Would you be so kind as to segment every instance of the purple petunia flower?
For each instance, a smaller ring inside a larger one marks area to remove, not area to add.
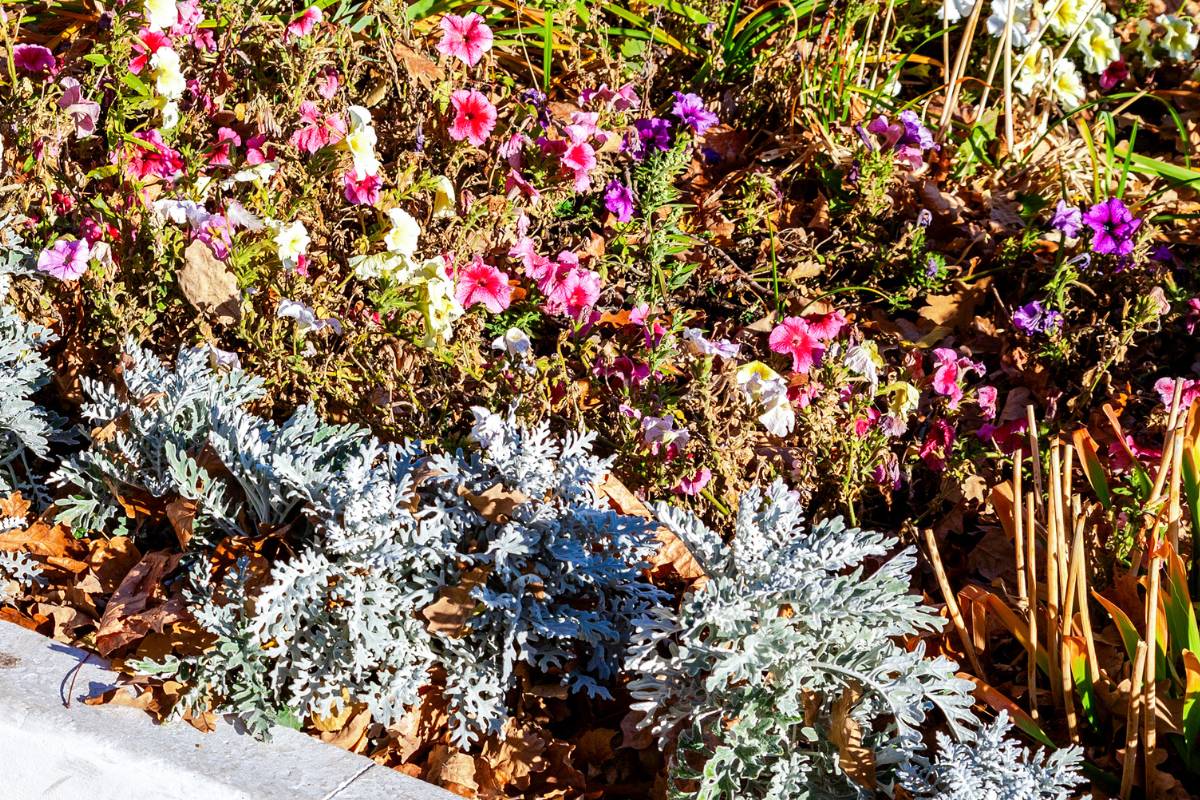
[[[638,160],[643,160],[652,148],[662,151],[669,150],[671,145],[670,121],[662,118],[654,118],[637,120],[633,123],[638,136],[635,140],[626,139],[626,149]]]
[[[1067,204],[1064,200],[1060,199],[1057,204],[1055,213],[1051,223],[1052,227],[1060,231],[1069,238],[1076,238],[1082,227],[1082,214],[1078,208]]]
[[[1121,199],[1114,197],[1095,205],[1083,216],[1083,221],[1093,230],[1092,249],[1095,253],[1127,256],[1132,252],[1134,245],[1133,237],[1143,221],[1133,216],[1126,205]]]
[[[85,240],[74,240],[60,239],[51,247],[40,252],[37,263],[37,269],[61,281],[76,280],[86,272],[90,255],[90,248]]]
[[[604,201],[606,209],[614,214],[619,222],[626,222],[631,219],[634,211],[634,198],[630,188],[618,180],[614,179],[607,185],[604,196]]]
[[[675,102],[671,113],[677,117],[697,135],[702,135],[719,121],[716,115],[706,109],[701,98],[694,94],[674,92]]]
[[[1055,331],[1062,325],[1062,317],[1059,312],[1046,309],[1041,301],[1033,301],[1015,310],[1013,314],[1013,322],[1016,327],[1027,335],[1031,336],[1041,333],[1050,333]]]
[[[27,72],[37,74],[52,73],[57,66],[57,61],[51,50],[42,45],[30,44],[17,44],[13,49],[13,62],[15,66]]]
[[[938,149],[932,134],[921,122],[918,115],[913,110],[905,110],[900,112],[899,116],[905,132],[900,144],[914,145],[923,150]]]

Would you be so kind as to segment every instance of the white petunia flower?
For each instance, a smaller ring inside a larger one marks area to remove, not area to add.
[[[1191,20],[1171,15],[1164,14],[1157,17],[1156,21],[1165,27],[1162,45],[1170,58],[1180,61],[1189,61],[1200,40],[1200,34],[1197,34]]]
[[[1088,20],[1076,41],[1076,45],[1084,60],[1084,69],[1092,73],[1102,73],[1112,63],[1120,59],[1120,44],[1113,31],[1111,23],[1103,17],[1108,15],[1092,17]]]
[[[390,209],[386,212],[392,225],[385,237],[385,244],[388,251],[410,257],[414,256],[417,249],[421,228],[416,219],[403,209],[398,207]]]
[[[147,26],[151,30],[162,30],[171,28],[178,23],[178,9],[175,0],[145,0],[144,10]]]
[[[362,180],[369,176],[378,174],[380,166],[375,150],[377,139],[369,111],[364,107],[355,105],[349,107],[347,111],[350,122],[348,133],[342,141],[352,156],[356,179]]]
[[[1058,60],[1054,68],[1051,84],[1051,93],[1063,109],[1073,109],[1082,104],[1085,94],[1085,90],[1078,71],[1073,62],[1066,58]]]
[[[762,362],[754,361],[740,367],[736,374],[737,384],[748,404],[757,404],[761,411],[758,420],[771,434],[782,437],[791,432],[795,424],[795,413],[787,394],[787,384],[780,375]]]
[[[1082,25],[1086,18],[1086,12],[1092,5],[1092,0],[1053,0],[1049,4],[1051,14],[1045,22],[1051,30],[1064,36],[1070,36]]]
[[[433,218],[440,218],[452,217],[456,215],[456,195],[454,187],[450,180],[445,175],[436,177],[433,205]]]
[[[1161,63],[1155,54],[1156,43],[1153,36],[1155,30],[1154,26],[1149,20],[1139,19],[1137,23],[1137,36],[1133,42],[1133,48],[1141,57],[1143,65],[1148,69],[1154,69]]]
[[[1030,95],[1037,87],[1045,84],[1050,76],[1050,66],[1052,59],[1052,54],[1046,46],[1041,44],[1035,44],[1023,53],[1015,66],[1016,77],[1013,84],[1017,91],[1025,95]]]
[[[993,0],[991,7],[993,13],[988,18],[986,23],[989,34],[996,38],[1002,36],[1007,24],[1010,3],[1015,3],[1013,10],[1012,44],[1014,48],[1025,48],[1029,43],[1029,25],[1032,20],[1033,8],[1033,0]]]
[[[179,54],[173,49],[166,46],[157,50],[151,57],[149,63],[151,74],[154,78],[156,91],[163,97],[173,100],[177,100],[182,97],[186,88],[186,81],[183,75]]]
[[[310,238],[306,228],[302,222],[298,220],[286,225],[280,225],[274,238],[277,247],[279,259],[284,266],[290,269],[295,268],[301,255],[304,255],[310,242]]]

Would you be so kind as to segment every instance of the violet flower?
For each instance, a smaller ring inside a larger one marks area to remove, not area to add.
[[[675,116],[679,118],[682,123],[686,125],[697,135],[702,135],[719,121],[716,115],[706,109],[701,98],[694,94],[688,93],[674,92],[675,102],[671,112]]]
[[[1143,221],[1133,216],[1124,202],[1118,198],[1114,197],[1095,205],[1083,216],[1083,221],[1093,230],[1092,249],[1096,253],[1126,256],[1133,252],[1134,245],[1133,237]]]
[[[1077,238],[1082,227],[1082,213],[1077,207],[1067,204],[1064,200],[1060,199],[1057,204],[1054,216],[1051,221],[1051,225],[1069,238]]]
[[[634,198],[630,188],[615,178],[607,185],[604,195],[604,201],[606,209],[615,215],[619,222],[627,222],[632,218],[634,210]]]

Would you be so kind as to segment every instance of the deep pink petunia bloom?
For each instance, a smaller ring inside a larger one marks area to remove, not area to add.
[[[57,61],[51,50],[41,45],[31,44],[18,44],[13,47],[12,55],[14,65],[23,71],[39,75],[53,74],[57,67]]]
[[[354,205],[374,205],[379,202],[382,180],[379,174],[367,175],[360,179],[356,175],[355,170],[351,169],[344,174],[344,195],[348,202]]]
[[[509,284],[507,274],[495,267],[487,264],[477,254],[472,262],[463,267],[456,276],[455,298],[464,309],[476,304],[482,304],[493,313],[500,313],[507,309],[511,301],[512,288]]]
[[[322,115],[316,105],[310,101],[303,101],[300,107],[300,119],[303,124],[290,136],[289,143],[298,149],[312,154],[325,147],[340,141],[345,137],[347,129],[345,120],[338,114]]]
[[[268,145],[266,134],[258,134],[248,138],[245,143],[246,145],[246,165],[255,166],[274,160],[276,156],[275,148]]]
[[[86,272],[90,255],[90,249],[86,240],[70,240],[60,239],[51,247],[40,252],[37,263],[37,269],[61,281],[76,280]]]
[[[935,392],[949,398],[951,407],[956,407],[964,395],[958,383],[960,375],[960,365],[957,353],[949,348],[938,348],[933,351],[935,366],[932,383]]]
[[[945,459],[950,453],[956,435],[953,428],[945,419],[937,419],[932,422],[927,432],[926,437],[919,450],[919,456],[932,471],[941,472],[945,466]]]
[[[825,314],[811,314],[804,317],[809,327],[810,332],[823,342],[827,342],[837,337],[848,323],[847,318],[841,310],[836,310]]]
[[[132,47],[135,55],[128,64],[128,69],[135,74],[139,74],[148,64],[151,58],[159,49],[172,47],[172,41],[168,35],[160,31],[151,31],[147,29],[142,29],[134,40]]]
[[[807,374],[813,366],[819,363],[825,349],[824,345],[810,327],[807,321],[799,317],[787,317],[772,330],[769,339],[769,347],[773,352],[791,355],[793,362],[793,370],[802,374]]]
[[[553,288],[544,307],[548,313],[568,316],[578,319],[588,309],[595,305],[599,298],[601,287],[601,281],[598,273],[581,267],[574,267],[569,270]]]
[[[460,90],[451,93],[451,102],[454,112],[454,118],[450,130],[450,137],[456,141],[468,140],[474,146],[482,146],[495,126],[497,114],[495,108],[485,95],[475,90]]]
[[[307,36],[323,18],[323,13],[318,6],[312,5],[287,25],[287,31],[289,39],[299,38]]]
[[[242,142],[240,135],[235,131],[226,127],[219,127],[216,140],[209,156],[209,164],[217,166],[231,166],[232,162],[230,158],[233,147],[241,146]]]
[[[135,133],[131,135],[137,142],[129,145],[124,151],[127,162],[126,169],[131,176],[141,180],[151,176],[170,181],[178,177],[184,168],[183,158],[178,152],[165,144],[158,129],[143,133]]]
[[[437,46],[438,51],[449,57],[455,57],[473,67],[492,46],[494,38],[492,32],[482,17],[473,11],[464,16],[450,14],[443,16],[440,23],[445,34]]]
[[[597,162],[594,148],[585,140],[573,138],[566,148],[561,158],[562,167],[573,174],[575,191],[580,192],[588,191],[591,184],[590,171],[595,168]]]
[[[1182,382],[1180,409],[1186,411],[1200,396],[1200,381],[1184,378],[1177,379],[1169,377],[1164,377],[1155,382],[1154,388],[1164,406],[1169,410],[1172,404],[1176,381]]]

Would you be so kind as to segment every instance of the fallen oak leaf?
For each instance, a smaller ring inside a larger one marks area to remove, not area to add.
[[[118,649],[141,639],[152,630],[161,633],[165,625],[185,619],[185,605],[181,597],[174,597],[155,607],[150,607],[151,598],[160,594],[162,579],[178,565],[183,555],[157,551],[146,554],[127,574],[106,606],[96,633],[96,649],[104,657]]]
[[[697,560],[681,539],[663,526],[659,526],[654,534],[661,546],[650,561],[652,567],[651,574],[661,577],[663,572],[673,572],[686,582],[699,581],[706,579],[705,573]],[[606,496],[613,507],[623,514],[654,520],[651,510],[613,475],[609,473],[599,485],[599,491]]]
[[[465,633],[467,622],[474,613],[477,602],[472,596],[473,589],[485,582],[490,571],[490,566],[480,566],[468,571],[461,576],[459,583],[453,586],[444,586],[437,592],[437,597],[432,603],[421,610],[420,614],[427,622],[427,630],[445,635],[451,638],[458,638]]]
[[[481,493],[477,494],[471,492],[464,487],[460,487],[459,492],[477,512],[489,521],[498,524],[503,524],[509,521],[516,508],[530,499],[527,495],[515,490],[510,490],[501,483],[497,482]]]
[[[181,548],[186,550],[193,535],[193,529],[197,506],[195,501],[185,498],[179,498],[167,504],[165,509],[167,517],[175,533]]]

